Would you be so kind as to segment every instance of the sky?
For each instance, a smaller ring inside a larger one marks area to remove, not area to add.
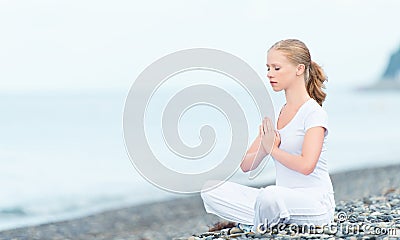
[[[400,47],[400,31],[394,29],[400,18],[398,13],[400,2],[396,0],[324,0],[282,0],[278,1],[262,0],[245,1],[241,0],[201,0],[138,1],[124,0],[115,1],[93,0],[0,0],[0,92],[72,90],[125,90],[129,88],[140,73],[150,64],[161,57],[179,50],[198,47],[213,48],[229,52],[241,58],[250,64],[260,76],[265,77],[266,51],[274,42],[287,38],[297,38],[305,42],[311,51],[312,59],[323,66],[329,77],[328,86],[355,86],[367,84],[377,80],[383,72],[391,53]]]

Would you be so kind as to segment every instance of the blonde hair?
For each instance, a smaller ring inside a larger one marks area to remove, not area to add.
[[[303,64],[305,67],[305,77],[306,89],[308,93],[312,98],[316,100],[321,107],[326,97],[326,93],[321,88],[326,88],[323,82],[327,81],[327,77],[322,68],[318,64],[311,60],[311,56],[309,50],[305,44],[299,40],[295,39],[285,39],[287,40],[282,40],[274,44],[270,49],[281,51],[288,59],[290,61],[295,64]]]

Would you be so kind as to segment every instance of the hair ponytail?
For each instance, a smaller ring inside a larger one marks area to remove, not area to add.
[[[325,100],[326,96],[326,94],[322,89],[326,88],[324,84],[325,81],[327,81],[327,77],[322,69],[318,64],[313,61],[312,60],[309,69],[309,76],[307,81],[306,82],[306,89],[309,95],[315,100],[316,100],[319,105],[322,106],[322,104]]]

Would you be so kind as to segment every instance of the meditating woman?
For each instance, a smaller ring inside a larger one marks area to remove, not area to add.
[[[255,169],[266,156],[270,154],[275,163],[276,171],[276,184],[260,188],[254,188],[228,181],[216,188],[201,193],[206,211],[217,215],[224,219],[238,223],[242,227],[247,226],[249,230],[255,232],[260,225],[271,227],[279,223],[296,224],[300,225],[311,224],[322,226],[332,223],[334,216],[335,202],[333,189],[327,166],[326,143],[328,132],[327,114],[322,107],[326,95],[322,90],[327,79],[321,67],[313,61],[306,45],[301,41],[294,39],[286,39],[278,42],[271,47],[267,54],[267,76],[274,91],[278,92],[283,90],[285,92],[286,102],[282,107],[275,126],[267,117],[261,123],[258,136],[251,145],[241,163],[241,169],[245,172]]]

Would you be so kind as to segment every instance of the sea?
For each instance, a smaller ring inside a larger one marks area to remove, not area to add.
[[[129,89],[118,91],[60,91],[0,92],[0,230],[8,229],[76,218],[108,210],[168,199],[188,196],[165,191],[145,180],[132,163],[128,155],[124,142],[123,121],[124,106]],[[332,87],[327,90],[328,95],[324,107],[329,117],[328,153],[330,173],[395,164],[400,164],[400,92],[392,91],[358,91],[353,88],[343,87]],[[215,129],[223,128],[226,121],[220,116],[212,117],[213,110],[201,109],[192,112],[193,117],[187,117],[186,122],[179,131],[185,139],[193,138],[192,145],[198,141],[198,122],[192,120],[207,116],[200,121],[210,121]],[[249,179],[248,175],[239,171],[234,174],[231,179],[244,184],[257,184],[271,182],[275,176],[273,161],[269,161],[260,175],[255,179]],[[257,133],[260,120],[257,115],[251,118],[249,143]],[[276,110],[284,103],[284,94],[269,92]],[[160,129],[156,122],[148,124],[149,135],[158,134]],[[161,97],[157,100],[161,103],[166,100]],[[238,102],[241,98],[239,93]]]

